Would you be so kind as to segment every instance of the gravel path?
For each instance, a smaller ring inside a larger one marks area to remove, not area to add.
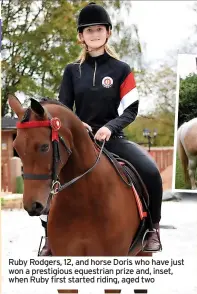
[[[185,260],[185,264],[180,271],[177,285],[177,279],[171,282],[164,278],[160,289],[155,289],[148,291],[148,294],[197,294],[197,209],[197,194],[191,196],[182,196],[182,201],[175,201],[163,202],[162,209],[162,216],[161,225],[163,226],[161,230],[161,238],[163,247],[163,251],[161,253],[157,253],[156,257],[161,258],[165,258],[167,255],[168,258],[179,259],[183,258]],[[43,233],[43,229],[40,224],[40,219],[36,217],[32,218],[23,210],[7,210],[1,212],[2,230],[2,253],[4,257],[18,257],[23,258],[31,256],[32,258],[37,256],[37,251],[40,241],[40,237]],[[33,286],[23,285],[18,293],[15,290],[11,284],[9,288],[3,288],[2,294],[35,294],[57,294],[57,293],[54,289],[38,292],[33,289]],[[82,290],[78,293],[89,294],[98,294],[103,292],[93,288],[90,292]],[[122,294],[130,294],[134,292],[123,289]],[[2,266],[3,280],[6,276]],[[174,226],[170,229],[165,226]]]

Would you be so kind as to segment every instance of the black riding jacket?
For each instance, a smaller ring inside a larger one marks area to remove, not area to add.
[[[94,133],[103,126],[108,127],[112,132],[112,134],[118,136],[123,134],[122,130],[132,122],[134,121],[138,112],[138,94],[133,74],[130,68],[127,64],[112,57],[105,52],[104,54],[96,57],[87,56],[86,60],[81,65],[78,63],[72,63],[67,65],[64,72],[59,94],[59,100],[61,102],[72,110],[75,103],[76,112],[77,116],[84,122],[91,126]]]

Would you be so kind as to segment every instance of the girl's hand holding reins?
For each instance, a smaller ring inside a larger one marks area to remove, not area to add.
[[[91,125],[90,127],[87,123],[83,122],[82,121],[83,124],[86,128],[87,129],[91,131],[92,133],[92,130]]]
[[[110,138],[112,133],[107,127],[103,127],[99,129],[95,135],[95,136],[94,138],[99,141],[104,141],[104,140],[108,141]]]

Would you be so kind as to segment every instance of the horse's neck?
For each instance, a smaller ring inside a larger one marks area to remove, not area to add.
[[[96,160],[97,155],[92,143],[90,140],[84,140],[84,137],[82,141],[81,139],[78,144],[74,144],[73,148],[72,149],[72,154],[68,160],[68,161],[64,167],[61,172],[61,178],[65,180],[70,180],[75,177],[80,175],[85,172],[93,166]]]
[[[62,174],[64,178],[68,172],[65,171],[69,171],[69,176],[74,177],[72,176],[80,175],[78,174],[84,172],[94,165],[95,161],[96,161],[97,153],[93,143],[86,130],[78,119],[74,120],[73,119],[72,126],[70,128],[72,135],[72,153],[68,160],[68,161],[62,171]]]
[[[50,114],[54,117],[58,117],[60,120],[63,127],[61,133],[60,133],[63,137],[65,141],[71,149],[72,153],[69,158],[66,164],[62,169],[60,173],[60,177],[64,180],[67,180],[76,176],[89,169],[95,163],[97,154],[93,143],[90,138],[85,128],[81,122],[75,115],[73,112],[63,107],[63,106],[51,104],[47,104],[46,107]]]
[[[96,159],[96,151],[94,147],[93,143],[88,135],[86,130],[82,130],[76,135],[74,135],[74,142],[73,151],[73,155],[71,159],[73,164],[75,165],[77,169],[84,170],[86,170],[91,167],[94,163]]]
[[[68,146],[72,149],[72,153],[66,165],[63,170],[70,168],[69,169],[69,174],[73,172],[81,171],[86,170],[91,167],[94,163],[96,159],[96,152],[93,143],[90,138],[85,128],[80,121],[73,112],[67,109],[62,106],[53,104],[47,104],[46,107],[50,114],[54,117],[58,116],[61,121],[63,127],[61,135],[63,135],[65,142],[71,143],[71,146]]]

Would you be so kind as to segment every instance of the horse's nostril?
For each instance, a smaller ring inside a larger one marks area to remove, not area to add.
[[[32,206],[32,210],[36,212],[36,213],[40,213],[43,209],[44,208],[42,204],[38,202],[34,202]]]

